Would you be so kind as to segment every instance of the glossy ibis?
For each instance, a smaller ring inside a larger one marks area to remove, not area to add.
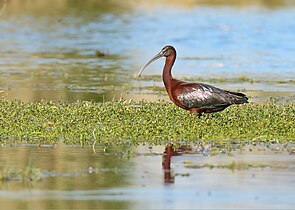
[[[162,57],[166,57],[165,63],[162,76],[165,87],[171,101],[175,103],[178,106],[186,110],[189,110],[191,114],[197,112],[200,117],[204,113],[209,113],[221,111],[233,104],[239,104],[248,103],[248,98],[242,93],[235,92],[223,90],[207,84],[201,83],[190,83],[179,80],[173,78],[171,71],[175,61],[176,57],[176,51],[174,47],[170,45],[166,46],[156,55],[147,63],[142,67],[138,75],[139,77],[144,69],[150,64],[158,59]]]

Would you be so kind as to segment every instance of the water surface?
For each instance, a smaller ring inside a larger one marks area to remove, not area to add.
[[[4,145],[0,149],[0,166],[2,179],[0,185],[0,200],[4,209],[13,209],[17,208],[28,209],[125,209],[163,209],[224,208],[285,209],[291,209],[295,206],[294,188],[295,176],[294,145],[273,145],[236,147],[234,145],[230,151],[213,153],[214,148],[209,145],[194,147],[183,147],[176,156],[164,151],[165,147],[148,147],[148,146],[112,148],[105,150],[101,147],[95,147],[95,154],[91,148],[72,147],[62,145],[48,146],[29,145],[25,146]],[[169,158],[169,166],[166,164]],[[29,167],[31,173],[27,172]]]
[[[214,78],[247,78],[255,82],[237,80],[233,82],[208,82],[219,87],[235,91],[242,91],[258,102],[267,100],[269,96],[282,97],[284,101],[289,100],[294,101],[295,61],[295,47],[294,43],[295,33],[295,8],[291,1],[272,1],[268,3],[241,0],[239,4],[229,4],[223,1],[219,4],[214,1],[204,1],[201,5],[190,1],[176,2],[148,2],[135,3],[131,1],[120,3],[97,1],[70,2],[61,0],[54,4],[43,1],[27,1],[21,4],[17,1],[11,1],[1,13],[0,24],[0,84],[1,96],[12,100],[37,101],[42,99],[75,101],[80,100],[90,100],[99,101],[122,97],[127,98],[156,100],[160,98],[168,99],[163,91],[159,93],[154,88],[164,90],[162,82],[155,82],[151,80],[138,80],[133,77],[143,65],[166,44],[175,45],[179,56],[174,67],[174,77],[199,78],[205,81]],[[160,60],[148,68],[144,75],[160,75],[164,60]]]

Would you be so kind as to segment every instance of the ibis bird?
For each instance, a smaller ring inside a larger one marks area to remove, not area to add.
[[[241,104],[248,103],[248,99],[246,95],[242,93],[224,90],[221,89],[208,84],[195,82],[193,83],[186,82],[173,78],[171,71],[173,66],[176,59],[176,51],[173,46],[167,45],[156,55],[142,67],[138,75],[140,77],[145,68],[150,64],[155,61],[162,57],[166,57],[165,64],[163,69],[162,78],[167,92],[171,101],[178,106],[186,110],[189,110],[191,114],[195,113],[197,112],[200,118],[203,113],[209,113],[221,111],[233,104]]]

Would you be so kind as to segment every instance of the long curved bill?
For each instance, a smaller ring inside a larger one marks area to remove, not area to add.
[[[162,52],[161,52],[156,55],[142,67],[138,74],[138,77],[140,77],[142,73],[148,65],[149,65],[153,62],[164,56]]]

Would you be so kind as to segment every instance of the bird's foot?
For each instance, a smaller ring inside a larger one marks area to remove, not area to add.
[[[193,108],[189,110],[191,115],[193,116],[194,115],[198,113],[198,114],[199,119],[202,115],[202,114],[200,110],[201,109]]]

